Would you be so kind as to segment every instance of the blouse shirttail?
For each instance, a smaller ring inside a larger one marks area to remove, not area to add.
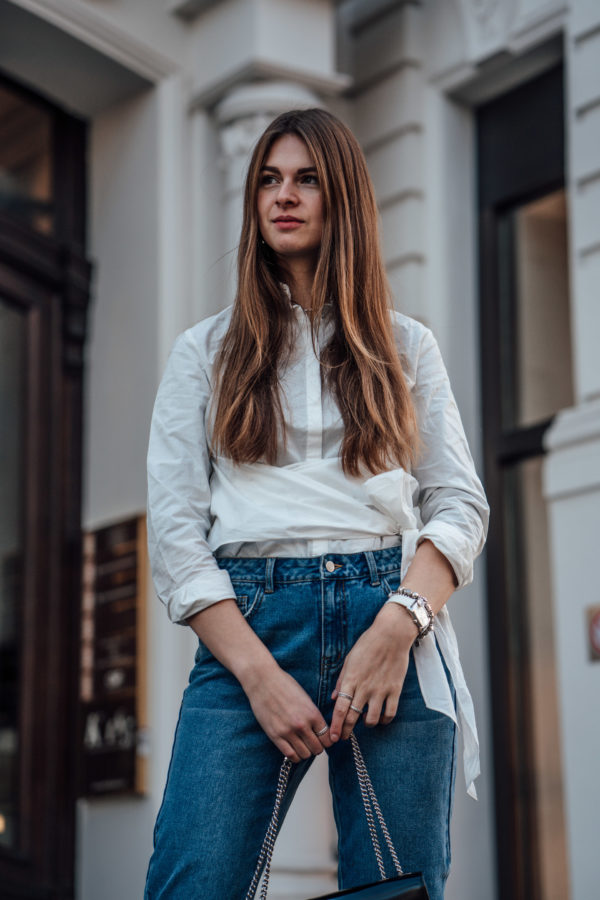
[[[178,623],[215,602],[236,596],[227,572],[219,568],[214,556],[275,556],[306,557],[380,549],[402,543],[402,579],[421,540],[429,539],[452,564],[459,588],[473,580],[473,560],[481,552],[487,532],[489,508],[471,456],[439,348],[430,330],[414,319],[392,312],[395,338],[415,406],[422,443],[418,463],[410,473],[400,467],[368,478],[354,478],[343,474],[339,455],[344,428],[333,395],[322,385],[320,364],[313,348],[310,321],[302,307],[293,304],[296,331],[292,355],[279,373],[287,436],[274,466],[261,463],[235,465],[225,457],[211,454],[210,404],[215,359],[229,324],[232,307],[195,325],[176,338],[157,394],[152,421],[148,455],[148,541],[155,588],[172,621]],[[472,700],[462,672],[456,638],[446,606],[436,617],[436,630],[414,647],[415,665],[426,706],[452,718],[462,730],[464,769],[468,793],[476,798],[474,781],[479,773],[479,747]],[[317,348],[324,347],[333,326],[326,308],[319,326]],[[451,674],[456,692],[456,713],[436,642]]]

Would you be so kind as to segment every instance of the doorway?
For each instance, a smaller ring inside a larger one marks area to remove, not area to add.
[[[562,65],[478,108],[476,115],[480,241],[481,362],[486,482],[492,513],[488,543],[488,609],[495,771],[496,827],[500,900],[568,900],[569,896],[555,666],[548,528],[542,485],[543,438],[557,411],[573,404],[568,263],[568,207],[564,175],[564,112],[563,69]]]
[[[0,74],[0,413],[3,425],[0,474],[0,879],[5,900],[73,897],[75,806],[77,782],[78,641],[80,612],[82,399],[83,359],[91,268],[85,256],[86,123]]]
[[[488,609],[495,772],[496,825],[500,900],[568,900],[569,894],[555,667],[551,569],[547,519],[542,480],[544,435],[557,411],[573,404],[568,263],[568,208],[564,172],[564,74],[562,64],[477,109],[476,118],[477,143],[482,387],[486,484],[492,512],[488,545]]]

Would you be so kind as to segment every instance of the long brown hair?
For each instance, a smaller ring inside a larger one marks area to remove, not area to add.
[[[245,184],[243,221],[238,256],[238,288],[231,321],[216,362],[217,398],[212,440],[216,450],[238,463],[276,460],[279,439],[286,439],[277,371],[290,349],[292,308],[281,282],[274,254],[261,238],[258,222],[257,199],[261,169],[276,138],[294,133],[305,142],[316,168],[323,199],[324,226],[313,287],[310,313],[314,336],[326,300],[333,299],[334,333],[321,354],[322,375],[333,391],[345,425],[340,457],[345,473],[358,476],[363,468],[375,475],[395,465],[411,466],[418,439],[415,413],[393,337],[390,294],[379,247],[377,207],[363,152],[349,129],[331,113],[317,108],[283,113],[268,126],[254,149]]]

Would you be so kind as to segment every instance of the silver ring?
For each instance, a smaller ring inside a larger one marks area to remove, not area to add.
[[[318,732],[314,732],[316,736],[320,737],[321,736],[325,734],[328,731],[329,727],[327,725],[319,731]]]
[[[360,714],[362,714],[363,710],[351,704],[350,707],[350,709]]]
[[[351,702],[353,699],[353,695],[351,695],[345,692],[340,691],[339,693],[338,691],[338,697],[343,697],[341,698],[349,699]]]

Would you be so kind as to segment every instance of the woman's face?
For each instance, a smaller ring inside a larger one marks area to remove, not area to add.
[[[260,232],[264,240],[283,261],[308,260],[316,266],[323,230],[323,207],[322,194],[313,160],[304,141],[294,134],[286,134],[274,141],[260,173],[257,205]]]

